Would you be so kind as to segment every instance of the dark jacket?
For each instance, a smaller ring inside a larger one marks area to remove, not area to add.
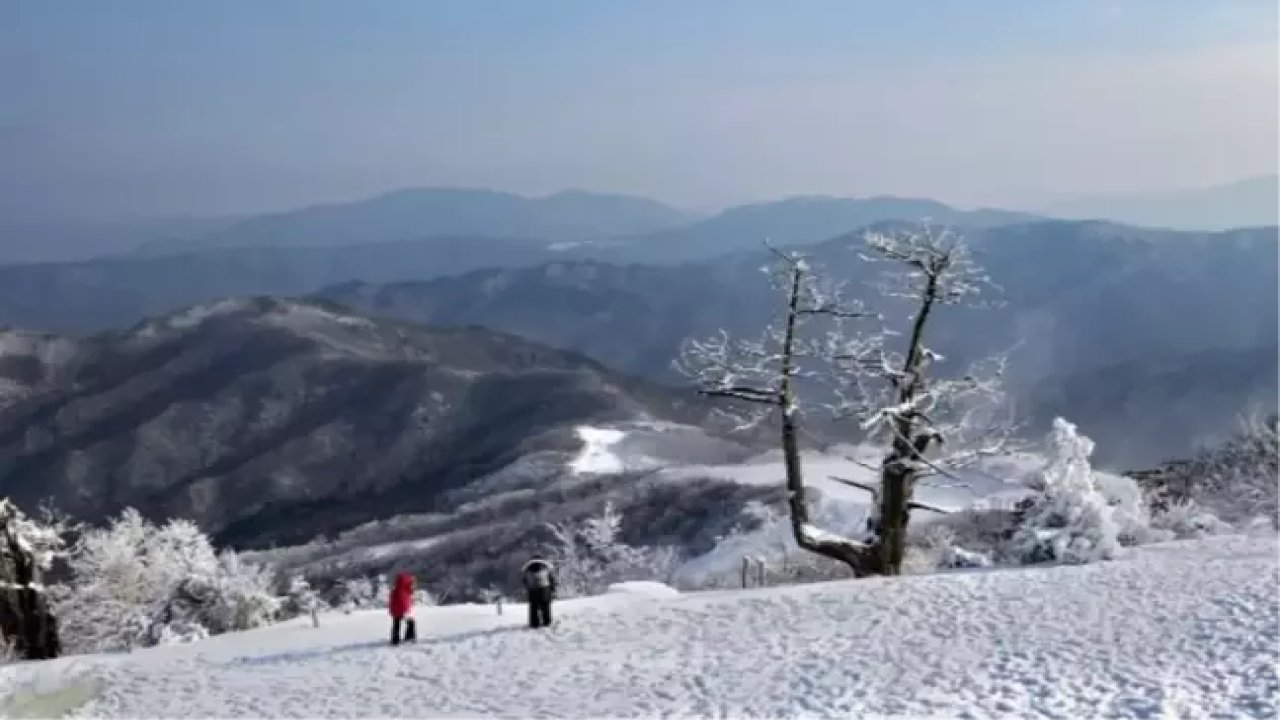
[[[554,567],[551,563],[544,559],[535,557],[526,563],[522,569],[522,577],[524,586],[528,591],[545,590],[554,595],[556,591],[556,579]]]

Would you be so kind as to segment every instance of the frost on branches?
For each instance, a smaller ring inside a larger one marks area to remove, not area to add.
[[[879,439],[887,446],[880,470],[880,484],[869,522],[870,546],[864,571],[873,574],[898,574],[902,567],[915,486],[921,478],[935,474],[946,474],[987,456],[1005,452],[1016,431],[1002,383],[1007,358],[999,356],[981,362],[959,377],[939,377],[934,368],[946,359],[927,343],[929,324],[944,306],[990,304],[982,295],[996,287],[977,263],[961,235],[927,225],[891,233],[866,233],[863,260],[890,264],[879,285],[882,296],[905,302],[910,309],[904,333],[886,329],[876,336],[832,337],[831,355],[839,367],[837,415],[854,418],[871,439]],[[892,350],[892,337],[903,337],[903,346]]]
[[[64,535],[69,529],[66,521],[56,516],[49,510],[43,510],[41,518],[32,518],[26,515],[7,498],[0,498],[0,583],[7,585],[30,586],[40,583],[40,574],[48,570],[53,561],[64,548]]]
[[[1121,524],[1117,522],[1116,511],[1100,489],[1089,460],[1095,444],[1079,433],[1073,424],[1058,417],[1047,439],[1047,463],[1040,476],[1039,493],[1027,509],[1008,546],[1007,552],[1016,563],[1052,562],[1078,564],[1112,559],[1120,548]]]
[[[576,526],[565,523],[547,525],[554,542],[549,559],[556,568],[558,593],[565,597],[600,594],[613,583],[630,580],[660,580],[667,583],[680,563],[679,553],[673,548],[641,548],[628,545],[621,541],[622,516],[609,501],[605,504],[599,514],[588,518]]]
[[[79,652],[127,650],[135,647],[194,640],[212,634],[261,626],[271,620],[277,608],[270,592],[270,575],[258,567],[243,563],[232,552],[216,555],[207,537],[190,521],[173,519],[161,527],[153,525],[129,508],[107,528],[87,530],[72,549],[68,559],[70,580],[56,589],[56,606],[67,645]]]
[[[945,359],[926,344],[929,323],[943,306],[982,304],[979,294],[992,286],[958,234],[924,226],[899,232],[866,234],[862,260],[890,264],[878,289],[888,301],[909,306],[906,332],[867,326],[877,317],[843,296],[839,285],[823,281],[803,257],[780,252],[776,275],[784,313],[759,341],[734,341],[723,334],[710,340],[686,342],[676,366],[707,396],[725,398],[758,410],[750,419],[776,418],[780,424],[793,536],[800,547],[847,564],[856,575],[898,574],[901,567],[915,485],[921,477],[950,471],[1006,450],[1016,431],[1002,385],[1005,357],[985,360],[960,377],[935,377],[934,368]],[[877,497],[864,537],[842,537],[810,522],[797,438],[804,409],[798,386],[814,382],[836,398],[826,407],[838,418],[856,420],[862,432],[885,445],[878,487],[870,487]],[[819,319],[814,338],[803,334]]]
[[[738,418],[734,429],[748,429],[774,419],[778,424],[785,468],[791,530],[794,540],[803,549],[842,562],[858,573],[867,547],[860,539],[844,537],[815,526],[811,520],[798,440],[806,404],[802,400],[802,384],[828,382],[831,370],[827,348],[838,343],[818,341],[802,336],[806,326],[818,319],[833,333],[843,336],[845,324],[870,317],[860,302],[846,298],[842,286],[823,280],[807,259],[795,253],[774,252],[778,262],[770,270],[783,308],[780,319],[767,327],[759,340],[733,340],[724,333],[706,340],[686,340],[674,368],[692,381],[701,394],[734,402],[726,415]]]

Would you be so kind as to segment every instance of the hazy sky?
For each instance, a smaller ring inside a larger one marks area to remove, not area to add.
[[[0,213],[10,216],[240,213],[357,197],[403,186],[481,186],[535,194],[571,187],[633,193],[697,208],[796,194],[933,196],[954,203],[1030,207],[1066,197],[1211,184],[1275,171],[1277,159],[1277,14],[1275,1],[889,0],[722,0],[343,0],[3,0],[0,4]]]

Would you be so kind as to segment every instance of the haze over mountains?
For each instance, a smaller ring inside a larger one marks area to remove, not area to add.
[[[205,235],[186,240],[147,243],[138,248],[141,255],[234,247],[320,247],[382,243],[442,236],[477,236],[552,241],[587,240],[650,232],[690,222],[695,216],[645,198],[571,191],[536,199],[487,190],[435,188],[401,190],[358,201],[316,206],[244,219]]]
[[[74,262],[0,266],[0,325],[74,335],[128,327],[144,318],[229,296],[317,294],[380,316],[436,325],[480,325],[586,354],[624,372],[671,383],[670,363],[682,339],[724,328],[737,333],[754,333],[775,309],[758,269],[769,260],[762,243],[802,246],[837,275],[858,284],[871,277],[849,248],[860,228],[887,222],[929,220],[953,225],[967,234],[1005,293],[1004,310],[959,316],[937,326],[939,342],[956,364],[1018,344],[1013,377],[1028,408],[1048,407],[1046,399],[1110,366],[1134,378],[1160,363],[1193,368],[1197,358],[1232,367],[1276,346],[1276,240],[1274,227],[1213,233],[1148,230],[1098,222],[1052,221],[996,210],[961,211],[927,200],[803,198],[739,207],[702,219],[646,200],[585,193],[565,193],[535,200],[486,191],[424,190],[255,218],[224,226],[198,240],[149,245],[132,254]],[[1135,412],[1124,449],[1103,445],[1100,456],[1118,461],[1149,461],[1197,440],[1219,417],[1159,426],[1160,392],[1150,391],[1127,413],[1095,413],[1097,420],[1078,419],[1096,436]],[[1216,384],[1225,406],[1265,395],[1273,384],[1256,368]],[[1117,390],[1102,381],[1065,396],[1085,408],[1102,408]],[[443,230],[470,231],[464,235],[431,234]]]
[[[930,199],[883,196],[859,199],[827,196],[806,196],[740,205],[713,214],[698,214],[642,197],[571,190],[537,198],[483,189],[407,188],[366,198],[241,217],[74,218],[28,217],[12,213],[0,220],[0,263],[60,262],[131,253],[150,255],[263,245],[298,247],[352,245],[422,239],[438,235],[516,238],[554,243],[624,239],[653,249],[645,255],[633,253],[631,257],[657,263],[715,254],[742,246],[741,237],[767,237],[780,244],[817,242],[862,226],[887,219],[912,220],[928,218],[937,223],[982,226],[1029,220],[1037,216],[1113,221],[1149,227],[1188,230],[1216,230],[1277,224],[1277,180],[1275,175],[1245,179],[1232,184],[1174,192],[1085,198],[1058,203],[1034,212],[992,209],[964,211]]]
[[[1086,219],[1106,219],[1136,225],[1191,230],[1223,230],[1232,228],[1274,226],[1280,211],[1280,176],[1269,175],[1246,179],[1223,185],[1166,192],[1087,198],[1056,204],[1045,209],[1046,214],[1063,218]]]
[[[23,503],[51,495],[66,509],[94,518],[132,504],[153,516],[190,515],[223,540],[237,544],[292,543],[405,513],[446,513],[425,521],[433,528],[491,527],[506,512],[500,552],[547,517],[529,488],[562,487],[566,460],[582,447],[575,428],[596,423],[702,423],[708,408],[669,369],[683,339],[720,330],[754,335],[778,310],[760,269],[771,260],[763,242],[800,249],[891,318],[902,308],[879,302],[869,288],[874,272],[855,253],[861,230],[929,219],[961,230],[1003,291],[1000,309],[945,312],[934,325],[932,345],[947,356],[948,373],[990,353],[1014,348],[1009,384],[1031,435],[1057,414],[1070,417],[1099,442],[1097,459],[1110,466],[1140,466],[1180,455],[1230,428],[1235,415],[1252,404],[1272,409],[1276,398],[1277,247],[1275,226],[1208,233],[1145,229],[1106,222],[1052,220],[1002,210],[958,210],[930,200],[801,198],[743,206],[703,218],[641,199],[576,192],[533,199],[484,191],[425,190],[222,223],[113,257],[0,266],[0,324],[15,328],[0,336],[0,485]],[[716,483],[690,484],[679,498],[640,481],[630,499],[637,513],[685,501],[674,535],[696,543],[726,528],[748,495]],[[573,481],[564,486],[564,513],[588,507],[610,489]],[[743,440],[714,440],[715,452],[748,453]],[[443,552],[463,563],[470,549],[464,544]]]
[[[1215,365],[1246,364],[1249,372],[1213,373],[1212,391],[1227,405],[1273,404],[1277,313],[1275,308],[1277,249],[1274,230],[1246,230],[1215,234],[1144,231],[1097,223],[1045,222],[970,230],[972,247],[1003,288],[1001,309],[947,313],[935,322],[932,346],[945,354],[953,370],[983,356],[1014,347],[1010,381],[1038,428],[1058,414],[1088,409],[1090,416],[1077,418],[1087,430],[1104,439],[1098,452],[1102,461],[1140,463],[1200,440],[1224,414],[1206,410],[1201,417],[1165,416],[1200,361],[1213,356]],[[485,270],[431,281],[384,284],[347,283],[323,290],[321,296],[376,314],[430,324],[480,324],[582,352],[628,372],[678,383],[669,366],[683,339],[725,329],[736,335],[755,335],[779,308],[759,269],[771,260],[766,252],[756,250],[703,263],[669,267],[561,261],[530,268]],[[857,259],[855,235],[804,247],[813,259],[834,275],[864,288],[875,272]],[[872,307],[891,314],[895,309],[868,295]],[[1179,383],[1167,376],[1171,366],[1185,371]],[[1233,277],[1232,291],[1224,292],[1222,277]],[[1097,410],[1115,401],[1114,414]],[[1073,393],[1060,392],[1070,377]]]

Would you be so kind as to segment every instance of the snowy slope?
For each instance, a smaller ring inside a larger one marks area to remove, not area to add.
[[[1146,718],[1273,717],[1277,709],[1276,537],[1227,537],[1141,548],[1107,564],[842,582],[761,590],[692,594],[663,600],[626,592],[559,604],[561,623],[549,633],[520,628],[522,607],[510,605],[500,618],[491,607],[463,606],[419,611],[420,643],[391,649],[383,641],[388,626],[381,613],[325,616],[318,631],[298,622],[181,647],[0,668],[0,683],[28,692],[63,691],[45,702],[93,695],[77,714],[102,717],[654,717],[659,716],[786,717]],[[15,698],[0,699],[0,715],[13,715]]]

